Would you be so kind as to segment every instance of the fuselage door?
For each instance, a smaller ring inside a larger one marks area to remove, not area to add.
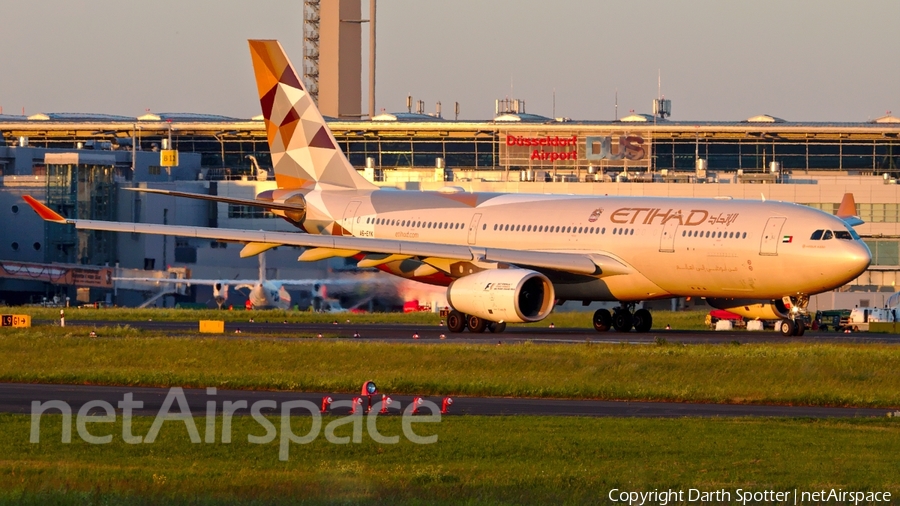
[[[660,252],[675,252],[674,244],[675,238],[680,222],[674,219],[670,219],[665,222],[660,241]]]
[[[345,210],[342,221],[342,225],[343,235],[348,236],[352,236],[355,219],[357,211],[360,205],[360,201],[356,200],[350,202]]]
[[[760,255],[766,255],[773,256],[778,254],[777,251],[778,245],[781,239],[781,232],[786,219],[785,217],[772,217],[768,219],[762,236],[760,248]]]
[[[481,213],[476,213],[473,217],[470,224],[468,232],[468,244],[473,245],[475,244],[477,232],[477,228],[479,224],[481,216]]]

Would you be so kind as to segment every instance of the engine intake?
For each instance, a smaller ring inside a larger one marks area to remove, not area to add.
[[[523,269],[496,269],[483,271],[457,279],[448,287],[447,296],[448,301],[453,308],[464,313],[480,317],[488,321],[517,323],[539,321],[547,317],[553,308],[555,297],[553,285],[545,275],[534,271]]]

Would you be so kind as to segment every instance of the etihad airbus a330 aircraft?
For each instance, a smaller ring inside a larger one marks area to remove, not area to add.
[[[450,331],[502,331],[507,322],[535,322],[547,317],[558,300],[617,301],[622,305],[612,312],[601,308],[593,315],[596,330],[649,331],[653,320],[647,309],[633,310],[637,302],[672,297],[704,297],[710,304],[751,318],[780,319],[780,331],[787,335],[803,333],[809,295],[837,288],[859,276],[870,265],[870,251],[851,227],[858,224],[851,195],[846,196],[836,217],[809,207],[784,202],[685,198],[471,193],[454,186],[431,192],[380,189],[360,176],[349,163],[277,41],[250,40],[250,48],[278,189],[262,192],[253,200],[159,190],[145,191],[267,208],[308,233],[273,232],[68,219],[29,197],[25,198],[45,221],[74,224],[76,228],[206,238],[246,243],[241,255],[250,256],[279,245],[305,246],[299,261],[355,256],[361,267],[373,267],[401,277],[447,287],[447,298],[453,309],[447,320]]]

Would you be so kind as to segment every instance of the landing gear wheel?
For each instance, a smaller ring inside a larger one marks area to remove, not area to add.
[[[615,330],[621,332],[628,332],[631,330],[633,323],[633,319],[632,314],[628,311],[623,309],[623,310],[616,311],[612,318],[613,319],[612,323]]]
[[[778,329],[783,336],[788,337],[794,335],[795,329],[795,325],[793,321],[788,319],[782,319],[778,325]]]
[[[448,330],[452,333],[459,333],[465,330],[466,326],[466,318],[463,314],[456,310],[451,310],[447,317],[447,326]]]
[[[492,333],[502,333],[506,328],[506,322],[492,322],[487,325],[488,330]]]
[[[803,336],[806,329],[806,324],[802,321],[795,321],[794,323],[795,327],[794,331],[794,335],[800,337],[798,336]]]
[[[651,329],[652,325],[652,316],[650,312],[646,309],[640,309],[635,311],[633,315],[633,322],[635,331],[640,333],[647,332]]]
[[[598,309],[593,316],[593,325],[596,331],[601,332],[606,332],[611,328],[612,324],[612,317],[608,309]]]
[[[470,332],[477,333],[482,333],[486,330],[488,323],[487,321],[479,317],[472,315],[468,316],[467,324]]]

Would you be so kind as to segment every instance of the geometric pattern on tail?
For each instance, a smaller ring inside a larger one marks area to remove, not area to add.
[[[274,40],[249,40],[249,46],[277,184],[279,188],[310,188],[315,186],[354,189],[375,189],[376,187],[357,173],[338,146],[336,141],[311,97],[305,89],[279,42]]]

